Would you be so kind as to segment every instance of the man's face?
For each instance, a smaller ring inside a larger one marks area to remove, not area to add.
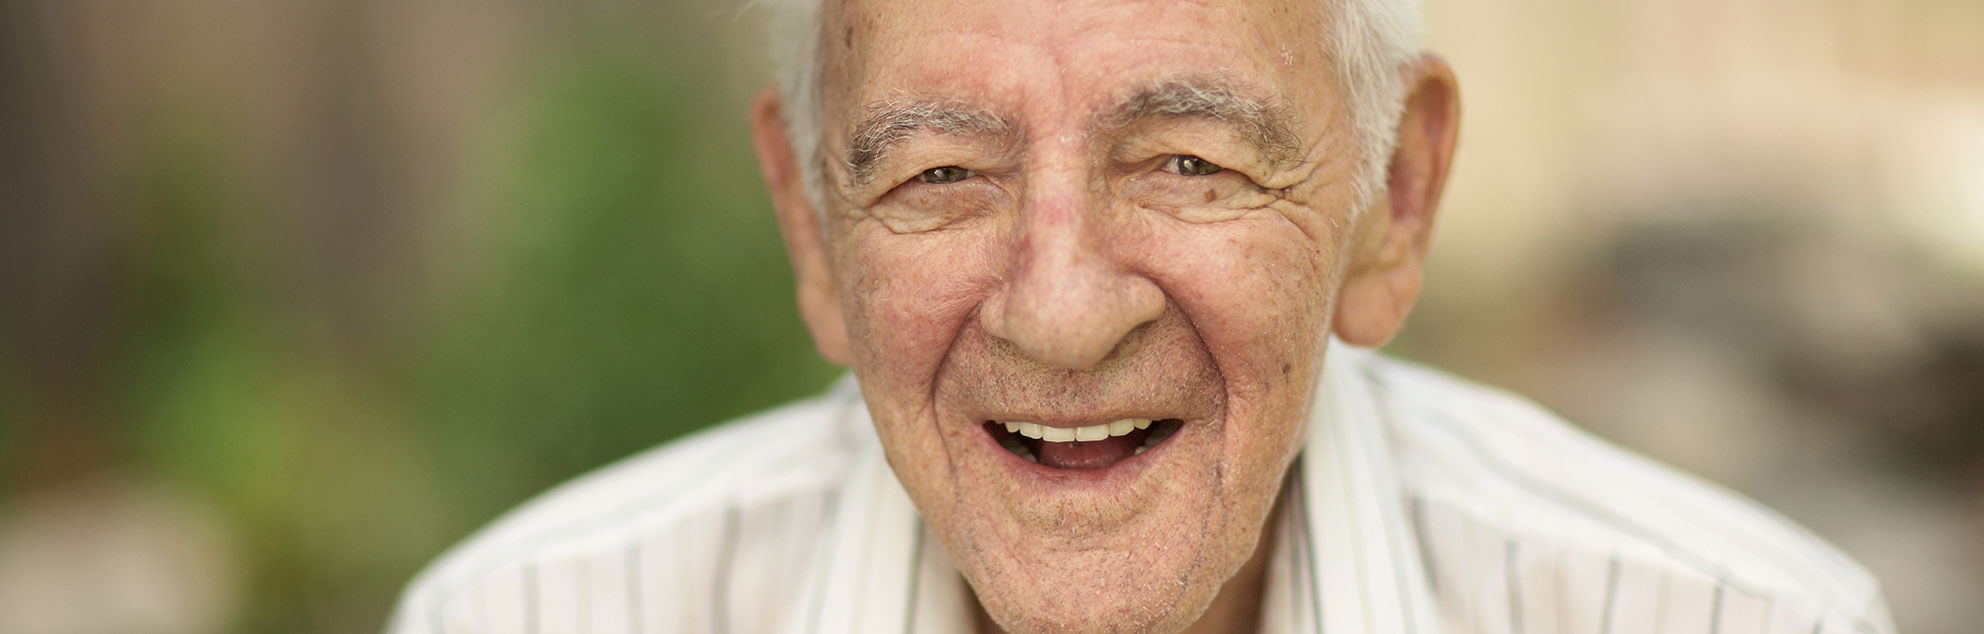
[[[821,343],[851,363],[894,469],[992,617],[1008,629],[1175,630],[1193,622],[1254,551],[1286,470],[1299,448],[1337,292],[1352,263],[1353,177],[1359,157],[1325,42],[1327,15],[1319,1],[927,3],[910,0],[851,0],[825,8],[823,110],[829,188],[823,248],[840,314],[811,321],[843,319],[846,343]]]

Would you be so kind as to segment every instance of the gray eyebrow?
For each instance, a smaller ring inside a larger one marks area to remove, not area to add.
[[[1300,160],[1299,138],[1290,106],[1258,97],[1218,78],[1194,77],[1159,81],[1135,89],[1091,123],[1094,130],[1120,130],[1145,119],[1172,117],[1204,117],[1232,126],[1244,139],[1262,152],[1271,164],[1282,165]],[[874,178],[874,170],[889,151],[918,133],[1014,138],[1020,130],[1011,120],[959,101],[935,99],[892,99],[869,106],[865,115],[851,130],[845,165],[855,184],[866,184]]]
[[[855,183],[865,183],[872,179],[875,168],[888,151],[921,131],[945,135],[989,136],[1010,138],[1017,135],[1017,127],[1011,121],[984,110],[954,101],[905,99],[884,101],[868,108],[868,113],[853,128],[847,152],[846,165]]]
[[[1261,150],[1271,164],[1282,165],[1298,161],[1301,157],[1297,125],[1292,108],[1279,101],[1258,97],[1226,81],[1214,78],[1193,77],[1163,80],[1137,88],[1095,120],[1093,127],[1103,130],[1120,130],[1146,119],[1177,117],[1200,117],[1215,120],[1232,127],[1249,143]]]

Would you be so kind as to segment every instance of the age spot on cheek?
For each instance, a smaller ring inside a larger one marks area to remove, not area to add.
[[[1216,193],[1214,189],[1209,188],[1205,192],[1203,197],[1205,202],[1209,203],[1214,201],[1216,198]]]

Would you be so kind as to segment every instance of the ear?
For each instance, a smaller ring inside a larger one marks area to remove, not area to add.
[[[1451,68],[1438,56],[1426,53],[1409,68],[1409,88],[1387,177],[1387,192],[1364,215],[1352,238],[1354,252],[1336,308],[1334,330],[1342,340],[1355,345],[1374,347],[1384,344],[1398,331],[1416,301],[1421,285],[1422,266],[1436,210],[1456,145],[1459,116],[1458,85]]]
[[[778,221],[793,270],[799,309],[819,352],[829,361],[845,366],[849,360],[849,342],[818,214],[807,196],[800,166],[794,155],[781,110],[782,105],[775,89],[767,87],[755,100],[750,114],[754,149]]]

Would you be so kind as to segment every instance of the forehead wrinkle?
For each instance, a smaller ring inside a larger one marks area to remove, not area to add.
[[[1017,134],[1017,127],[1009,120],[978,107],[952,100],[928,99],[890,99],[875,103],[866,108],[866,114],[852,129],[847,148],[846,167],[856,183],[865,183],[874,177],[873,171],[889,151],[915,135],[922,133],[955,136],[977,136],[1011,138]]]
[[[1147,119],[1181,117],[1210,119],[1234,129],[1245,141],[1259,149],[1272,165],[1283,165],[1299,161],[1301,157],[1299,136],[1293,108],[1278,99],[1261,98],[1227,80],[1208,77],[1167,78],[1137,87],[1095,119],[1091,126],[1099,130],[1121,130]]]

